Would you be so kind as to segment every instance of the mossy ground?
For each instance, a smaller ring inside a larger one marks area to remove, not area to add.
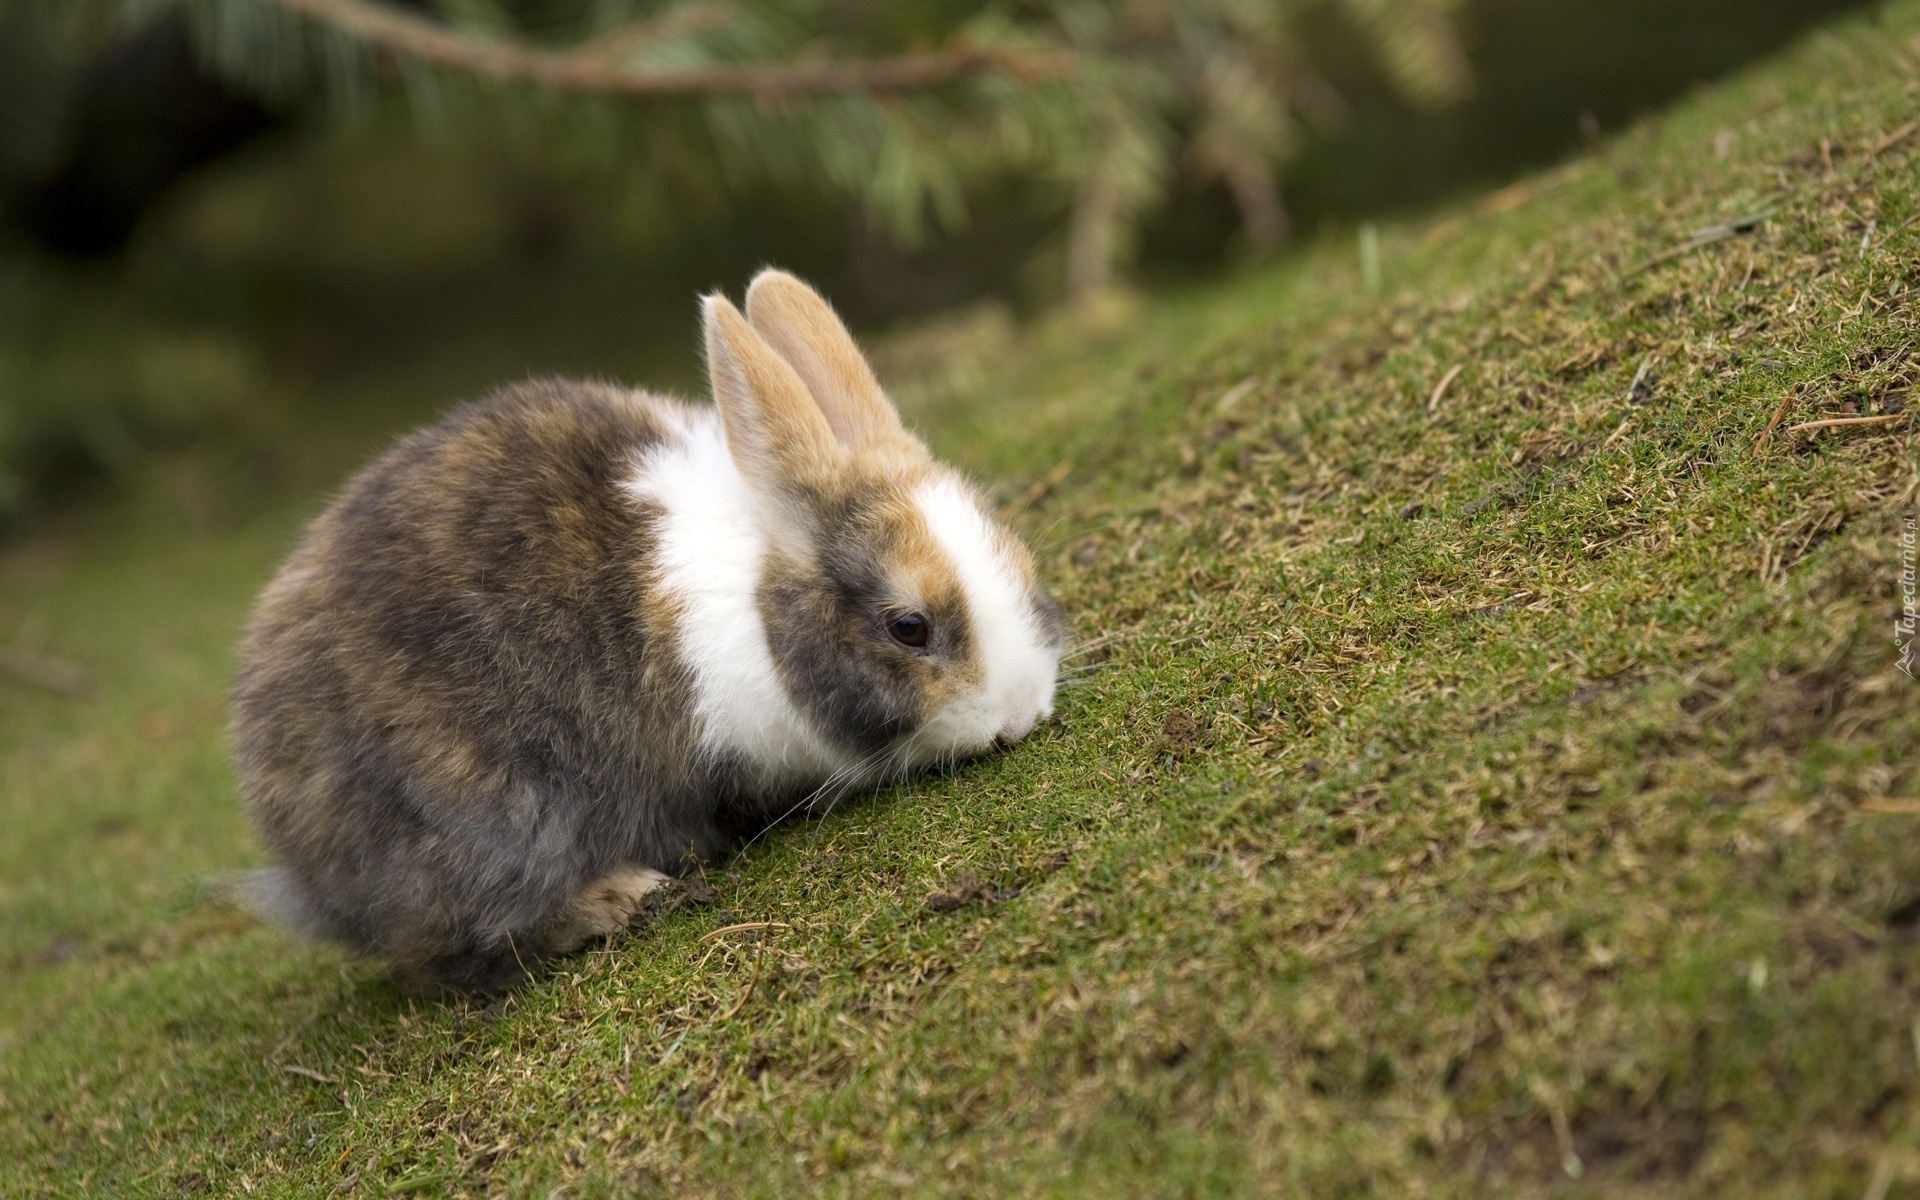
[[[719,896],[486,1007],[408,999],[373,967],[259,926],[200,894],[199,879],[258,856],[236,808],[220,725],[231,644],[251,596],[314,501],[308,498],[214,533],[137,505],[13,547],[0,568],[0,629],[94,669],[102,685],[85,700],[1,691],[0,1192],[89,1195],[1118,1195],[1899,1195],[1920,1184],[1920,694],[1900,666],[1901,551],[1920,497],[1920,446],[1906,402],[1920,369],[1920,2],[1901,0],[1568,164],[1436,221],[1384,230],[1377,292],[1343,237],[1269,272],[1024,338],[1024,357],[965,393],[915,405],[939,449],[998,485],[1040,547],[1043,571],[1088,644],[1055,720],[1010,755],[773,831],[708,875]],[[1806,432],[1791,426],[1835,414],[1894,419]]]

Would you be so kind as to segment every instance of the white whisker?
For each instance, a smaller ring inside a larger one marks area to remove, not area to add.
[[[737,853],[743,854],[773,828],[789,819],[796,813],[809,807],[831,788],[851,779],[873,761],[878,752],[874,752],[844,764],[828,775],[825,780],[805,796],[788,807],[739,848]]]

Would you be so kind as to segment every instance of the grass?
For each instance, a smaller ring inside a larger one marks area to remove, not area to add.
[[[1038,330],[990,384],[916,405],[938,447],[1018,499],[1050,583],[1094,649],[1051,723],[1011,755],[778,830],[709,872],[719,902],[587,955],[494,1007],[410,1001],[371,966],[259,926],[199,894],[197,879],[259,855],[237,812],[220,726],[230,647],[249,600],[314,502],[310,496],[208,531],[161,503],[128,506],[14,546],[0,562],[0,631],[97,674],[90,698],[0,691],[0,965],[0,1193],[30,1195],[1651,1195],[1892,1196],[1920,1190],[1920,706],[1894,637],[1920,470],[1908,394],[1920,370],[1920,2],[1899,0],[1539,178],[1381,237],[1383,289],[1368,295],[1344,237],[1246,279],[1152,301],[1107,323]],[[1789,431],[1828,414],[1897,416],[1884,423]]]

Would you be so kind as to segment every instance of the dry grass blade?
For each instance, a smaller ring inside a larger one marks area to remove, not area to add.
[[[701,938],[701,942],[707,942],[729,934],[772,929],[786,930],[792,928],[788,923],[769,921],[765,922],[749,922],[730,925],[707,932]]]
[[[1435,413],[1439,405],[1444,398],[1449,387],[1464,369],[1465,363],[1454,366],[1446,372],[1431,393],[1426,409],[1429,414]]]
[[[1790,390],[1777,407],[1768,424],[1754,444],[1752,453],[1756,455],[1760,452],[1772,437],[1784,416],[1798,396],[1798,392]]]
[[[1626,277],[1631,278],[1656,266],[1710,245],[1756,231],[1772,214],[1772,210],[1765,210],[1694,230],[1679,244],[1650,258],[1626,273]]]
[[[1897,413],[1874,416],[1864,416],[1827,418],[1800,423],[1789,427],[1782,432],[1788,434],[1794,434],[1823,428],[1847,426],[1880,425],[1893,423],[1905,419],[1907,413]]]
[[[1920,130],[1920,117],[1908,121],[1879,140],[1866,150],[1866,156],[1872,159],[1902,143]]]
[[[313,1069],[293,1064],[283,1064],[279,1069],[284,1073],[298,1076],[309,1079],[322,1084],[330,1085],[336,1082],[333,1078]]]
[[[1647,377],[1654,358],[1654,354],[1650,353],[1643,357],[1630,383],[1624,398],[1630,403],[1634,401]]]
[[[1859,806],[1860,811],[1871,813],[1889,815],[1909,815],[1920,816],[1920,798],[1894,797],[1873,797],[1862,801]]]
[[[716,1025],[725,1024],[742,1011],[755,992],[764,961],[765,943],[761,942],[756,952],[753,970],[745,989],[733,1006],[715,1020]]]
[[[1230,411],[1257,388],[1259,381],[1258,376],[1248,376],[1236,384],[1221,396],[1216,405],[1216,412],[1223,415]]]

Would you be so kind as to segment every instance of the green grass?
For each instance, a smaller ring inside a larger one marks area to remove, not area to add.
[[[1920,134],[1882,146],[1920,107],[1920,2],[1900,0],[1535,181],[1382,237],[1384,289],[1368,295],[1345,237],[1236,283],[1148,301],[1116,325],[1040,329],[998,379],[918,410],[940,450],[1019,498],[1046,575],[1093,651],[1050,724],[1011,755],[775,831],[709,874],[720,901],[593,953],[492,1008],[410,1001],[371,966],[284,936],[199,895],[203,876],[259,857],[237,811],[220,728],[230,648],[253,592],[315,502],[310,496],[216,531],[137,503],[14,546],[0,562],[0,635],[96,671],[91,698],[0,691],[0,1193],[95,1195],[1035,1195],[1903,1195],[1920,1190],[1920,692],[1896,664],[1901,542],[1920,497],[1920,447],[1910,419],[1808,434],[1784,430],[1824,414],[1885,411],[1920,374]],[[1635,270],[1700,228],[1762,211],[1757,228]]]

